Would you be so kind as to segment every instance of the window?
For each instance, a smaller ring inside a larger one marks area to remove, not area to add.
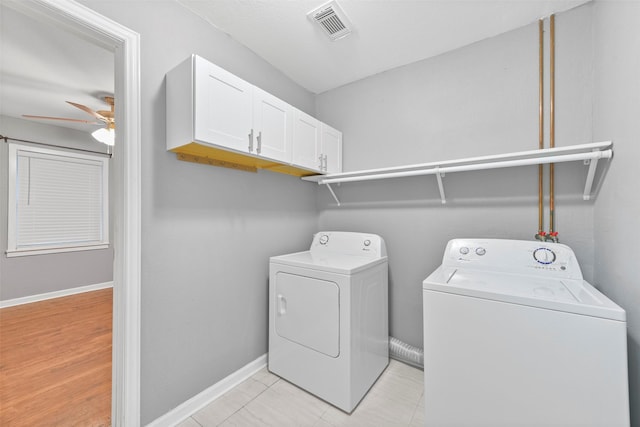
[[[14,144],[9,144],[9,188],[8,237],[7,256],[14,256],[108,248],[108,159],[103,157]]]

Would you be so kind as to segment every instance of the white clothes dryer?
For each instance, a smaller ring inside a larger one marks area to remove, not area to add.
[[[342,232],[320,232],[315,234],[309,251],[271,257],[269,280],[269,342],[268,369],[273,373],[300,387],[350,414],[388,365],[388,269],[385,243],[381,237],[373,234]]]
[[[441,266],[423,281],[425,418],[427,427],[458,426],[480,426],[503,427],[534,426],[629,427],[629,397],[628,393],[626,317],[625,311],[584,280],[574,253],[568,246],[555,243],[490,239],[455,239],[448,242]]]

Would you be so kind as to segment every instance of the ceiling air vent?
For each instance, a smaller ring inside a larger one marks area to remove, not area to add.
[[[350,23],[342,9],[339,6],[336,1],[331,1],[309,12],[307,16],[318,24],[329,37],[333,41],[343,38],[352,33],[351,32]]]

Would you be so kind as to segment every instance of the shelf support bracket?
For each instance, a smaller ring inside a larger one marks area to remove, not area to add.
[[[585,160],[585,164],[589,165],[583,196],[583,200],[588,201],[591,197],[591,191],[595,175],[595,173],[598,161],[598,158],[591,159]],[[599,150],[593,150],[594,152]]]
[[[441,199],[441,204],[446,204],[446,199],[443,186],[442,177],[445,175],[439,171],[439,167],[435,167],[435,173],[437,181]]]
[[[328,189],[336,202],[338,206],[341,206],[341,204],[338,198],[335,193],[330,184],[325,184]]]

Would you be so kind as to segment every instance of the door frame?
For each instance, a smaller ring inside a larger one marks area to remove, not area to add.
[[[83,38],[113,51],[115,56],[115,97],[118,101],[118,107],[115,112],[118,125],[112,159],[113,163],[112,208],[114,260],[113,287],[112,426],[135,427],[140,426],[140,336],[141,256],[141,184],[140,149],[141,145],[140,118],[140,38],[139,34],[92,10],[72,0],[0,0],[5,5],[35,18],[64,28]]]

